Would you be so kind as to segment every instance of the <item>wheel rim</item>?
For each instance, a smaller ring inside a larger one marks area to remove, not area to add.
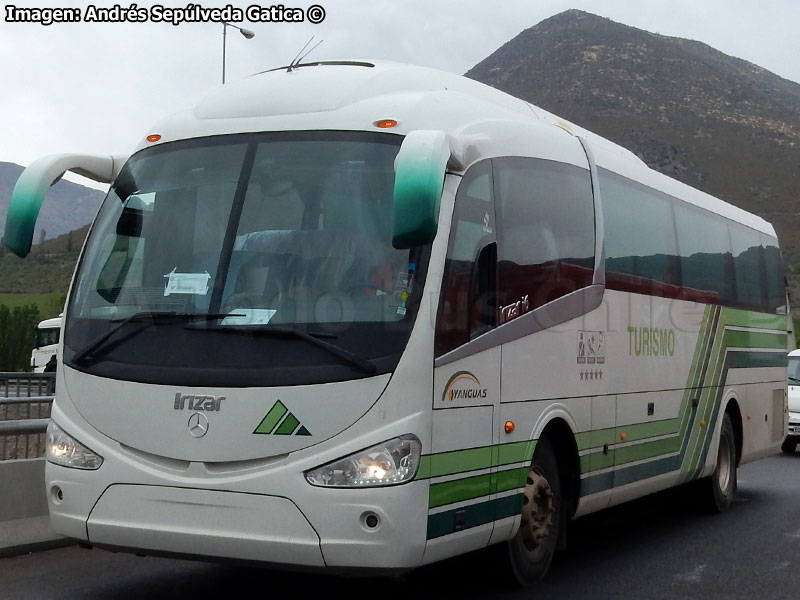
[[[553,490],[542,468],[534,465],[529,471],[524,494],[520,528],[522,545],[528,553],[535,554],[546,545],[544,543],[551,534],[555,515]]]
[[[717,481],[719,489],[723,492],[727,490],[730,481],[731,473],[731,459],[730,444],[728,438],[724,436],[721,436],[720,441],[717,465]]]

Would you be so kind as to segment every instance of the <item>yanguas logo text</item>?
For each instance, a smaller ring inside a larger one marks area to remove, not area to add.
[[[475,375],[468,371],[459,371],[450,377],[445,387],[442,397],[442,402],[466,399],[486,398],[487,392]]]

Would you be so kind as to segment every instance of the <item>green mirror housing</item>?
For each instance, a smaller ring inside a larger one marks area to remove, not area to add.
[[[121,157],[85,155],[74,154],[61,154],[47,156],[36,161],[26,168],[17,181],[13,190],[6,218],[4,243],[16,256],[25,257],[30,252],[35,226],[42,203],[49,187],[58,180],[68,170],[102,183],[110,183],[118,173],[125,159]]]
[[[405,249],[430,243],[434,238],[437,230],[439,207],[447,164],[451,156],[451,150],[447,134],[443,131],[427,130],[418,130],[410,133],[405,137],[395,161],[393,246],[398,249]]]

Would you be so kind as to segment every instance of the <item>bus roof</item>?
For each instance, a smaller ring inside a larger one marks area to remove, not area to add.
[[[589,143],[597,165],[775,237],[774,228],[763,219],[648,168],[635,154],[621,146],[551,113],[499,90],[465,77],[430,68],[387,61],[340,60],[315,62],[265,71],[216,88],[194,108],[161,120],[148,134],[160,134],[160,141],[153,143],[143,139],[137,149],[182,139],[246,132],[332,130],[378,131],[401,135],[420,129],[444,130],[459,145],[465,156],[464,167],[484,158],[503,155],[537,156],[585,166],[584,156],[577,154],[564,135],[581,137]],[[378,129],[374,123],[386,119],[398,121],[392,129]]]

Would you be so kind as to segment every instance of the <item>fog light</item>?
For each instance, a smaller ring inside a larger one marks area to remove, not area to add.
[[[373,530],[379,528],[380,524],[380,519],[378,515],[373,512],[366,512],[361,515],[361,520],[362,524],[366,529]]]

